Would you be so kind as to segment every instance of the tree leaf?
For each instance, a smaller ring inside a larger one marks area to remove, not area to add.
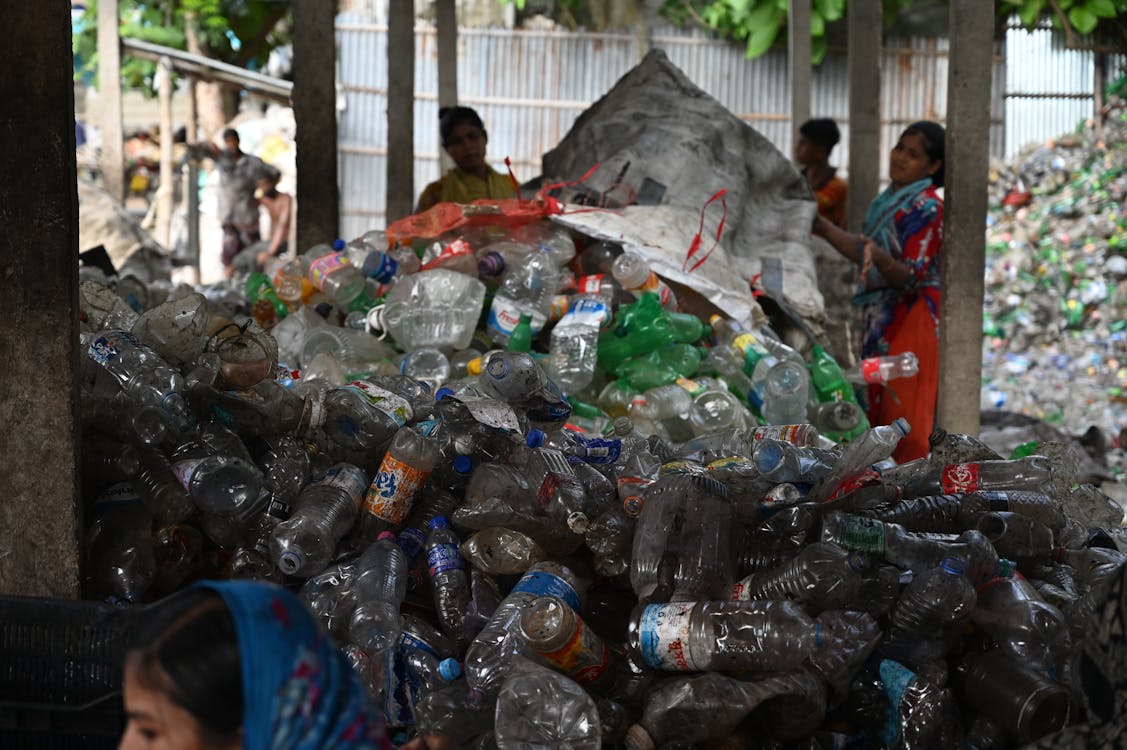
[[[1069,20],[1074,28],[1081,34],[1088,34],[1092,32],[1098,23],[1098,17],[1085,6],[1077,6],[1068,11],[1068,16]]]
[[[830,22],[836,21],[843,17],[844,13],[844,0],[814,0],[813,8],[825,21]]]
[[[776,18],[773,23],[764,24],[755,29],[748,38],[746,53],[748,59],[758,57],[768,51],[774,43],[780,29],[780,24],[778,19]]]
[[[1019,12],[1019,16],[1022,22],[1025,26],[1033,26],[1042,13],[1044,4],[1044,0],[1024,0],[1023,4]]]
[[[824,35],[825,31],[825,20],[821,15],[815,12],[811,14],[811,21],[810,25],[812,37],[820,37]]]
[[[819,65],[823,61],[828,50],[828,43],[825,36],[819,36],[812,39],[812,64]]]
[[[1117,14],[1117,10],[1112,0],[1088,0],[1086,6],[1094,15],[1104,18],[1114,18]]]

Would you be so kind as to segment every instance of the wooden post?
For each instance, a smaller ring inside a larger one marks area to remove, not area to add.
[[[294,0],[293,106],[296,124],[296,220],[297,252],[301,252],[320,242],[332,242],[339,234],[339,200],[336,104],[336,53],[334,19],[334,3],[323,0]]]
[[[811,80],[812,58],[811,33],[811,0],[792,0],[789,4],[788,30],[789,36],[788,57],[791,92],[792,134],[791,149],[792,153],[797,142],[799,127],[811,117]]]
[[[937,425],[950,432],[979,434],[980,408],[983,297],[984,291],[985,239],[994,12],[992,4],[974,0],[950,0],[950,64],[947,99],[946,176],[944,238],[941,266],[942,301],[940,323]]]
[[[4,73],[0,77],[0,165],[0,277],[5,283],[0,299],[0,346],[5,362],[0,371],[0,452],[0,590],[3,594],[75,598],[79,591],[82,530],[78,473],[78,204],[76,166],[70,4],[55,0],[48,2],[0,2],[0,26],[7,36]]]
[[[436,0],[437,51],[438,55],[438,102],[440,108],[457,106],[458,102],[457,62],[458,44],[456,5],[455,0]],[[442,147],[440,138],[440,165],[443,172],[454,166],[453,161]]]
[[[97,35],[100,124],[102,142],[99,163],[105,188],[116,201],[123,202],[125,197],[123,149],[124,145],[123,128],[118,0],[100,0],[97,10]]]
[[[861,231],[866,209],[879,190],[879,167],[882,154],[880,139],[880,75],[879,64],[882,18],[881,0],[850,0],[848,11],[849,127],[849,228],[854,231]]]
[[[389,223],[412,213],[416,199],[413,180],[414,166],[414,85],[415,65],[414,0],[389,0],[388,49],[388,118],[386,219]]]
[[[1105,90],[1107,83],[1107,53],[1096,51],[1093,56],[1093,105],[1093,127],[1098,140],[1103,138],[1103,111],[1105,103]]]
[[[173,183],[173,117],[172,113],[173,73],[171,61],[165,57],[158,64],[157,78],[160,107],[160,181],[156,196],[157,206],[156,239],[166,250],[170,245],[170,232],[172,216],[175,204],[175,187]]]
[[[199,162],[189,152],[185,182],[188,257],[193,274],[192,283],[198,283],[200,276],[200,255],[199,218],[200,214],[199,197]],[[187,109],[186,140],[187,144],[195,144],[198,140],[197,80],[193,77],[189,81],[187,92],[188,96]]]

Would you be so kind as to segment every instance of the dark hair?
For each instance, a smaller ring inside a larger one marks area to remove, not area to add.
[[[438,114],[440,122],[440,134],[444,145],[452,135],[454,128],[460,124],[466,123],[479,129],[484,133],[485,129],[483,122],[477,112],[472,108],[461,106],[439,108]]]
[[[222,139],[225,140],[232,138],[236,140],[240,140],[238,132],[232,128],[228,128],[223,131],[222,135]]]
[[[127,657],[136,660],[138,678],[148,687],[167,693],[172,701],[193,715],[209,738],[219,744],[235,738],[242,726],[244,702],[240,653],[235,626],[229,610],[219,594],[209,589],[192,589],[173,596],[157,604],[138,630]]]
[[[800,126],[799,133],[810,141],[826,148],[828,153],[840,142],[841,135],[838,126],[832,119],[823,118],[808,120]]]
[[[932,162],[939,161],[941,166],[932,177],[932,182],[935,187],[943,187],[945,176],[945,129],[940,125],[932,121],[918,121],[908,126],[902,135],[916,134],[921,136],[924,143],[925,153]]]

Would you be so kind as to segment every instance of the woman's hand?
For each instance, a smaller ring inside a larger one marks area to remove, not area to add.
[[[863,279],[867,277],[874,264],[874,255],[878,249],[875,243],[871,240],[862,236],[860,239],[864,242],[862,254],[860,277]]]
[[[399,747],[398,750],[458,750],[459,744],[455,738],[442,735],[427,734],[422,736],[416,737],[407,743]]]

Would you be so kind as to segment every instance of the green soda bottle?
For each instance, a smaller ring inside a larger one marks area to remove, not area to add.
[[[675,339],[675,326],[661,304],[660,298],[656,293],[646,292],[634,304],[620,306],[611,329],[600,335],[598,347],[598,363],[608,371],[614,371],[619,365],[628,359],[648,353],[673,343]]]
[[[252,306],[261,300],[266,300],[273,308],[278,319],[283,318],[289,314],[289,308],[277,295],[269,278],[265,273],[256,272],[249,275],[245,283],[244,290],[248,301]]]
[[[833,357],[819,345],[814,345],[812,349],[812,360],[810,366],[811,382],[820,403],[844,401],[859,405],[852,384],[845,378],[843,370]],[[848,441],[869,430],[871,425],[862,411],[860,423],[852,430],[846,433],[828,433],[827,436],[839,442]]]
[[[615,370],[614,374],[625,379],[632,388],[641,391],[674,382],[679,378],[692,376],[700,366],[701,355],[697,347],[686,343],[677,343],[626,361]]]
[[[526,313],[522,313],[519,318],[519,322],[510,335],[507,347],[508,351],[523,352],[530,352],[532,347],[532,331],[531,326],[532,316]]]

